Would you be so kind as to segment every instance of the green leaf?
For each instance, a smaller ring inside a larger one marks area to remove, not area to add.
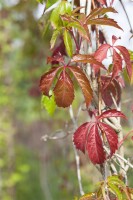
[[[66,49],[67,52],[70,57],[72,57],[73,53],[72,44],[72,40],[70,35],[68,31],[65,29],[63,34],[63,38]]]
[[[60,0],[47,0],[46,7],[47,9],[57,2],[58,1]]]
[[[57,28],[53,33],[50,43],[51,49],[54,47],[56,41],[58,36],[60,33],[60,32]]]
[[[118,200],[123,200],[122,194],[119,188],[115,185],[111,183],[108,183],[109,188],[118,198]]]
[[[86,194],[82,196],[79,200],[93,200],[95,195],[95,193],[88,193],[90,194]]]
[[[36,1],[42,4],[44,3],[44,0],[38,0]]]
[[[108,179],[108,183],[114,184],[120,186],[125,186],[126,187],[123,181],[121,181],[117,175],[112,175],[114,176],[109,176]]]
[[[53,11],[51,15],[50,20],[52,24],[53,27],[56,28],[61,27],[63,25],[62,21],[60,17],[60,15],[63,15],[67,13],[67,14],[71,14],[72,10],[71,4],[65,1],[62,1]]]
[[[51,117],[54,113],[56,108],[56,104],[54,99],[54,95],[53,94],[50,98],[48,97],[43,95],[41,101],[42,108],[43,106]]]

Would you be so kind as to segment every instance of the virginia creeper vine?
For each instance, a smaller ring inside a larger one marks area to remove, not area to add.
[[[129,167],[133,168],[132,164],[124,158],[122,147],[124,141],[127,137],[123,137],[122,126],[121,128],[120,118],[127,120],[125,115],[120,111],[121,93],[123,89],[124,80],[123,73],[125,70],[130,82],[132,78],[132,68],[129,51],[124,46],[116,45],[115,44],[118,39],[116,36],[112,35],[112,43],[108,45],[106,36],[104,33],[104,26],[109,26],[122,30],[122,29],[116,21],[108,17],[108,13],[111,12],[117,15],[117,11],[113,7],[114,0],[109,1],[101,0],[84,1],[85,5],[81,6],[81,1],[77,0],[69,2],[64,0],[62,1],[54,1],[55,5],[51,3],[51,7],[44,11],[44,15],[48,10],[52,11],[50,17],[51,29],[53,33],[50,43],[51,47],[51,57],[48,57],[47,62],[51,64],[51,69],[42,76],[40,82],[40,89],[43,94],[51,98],[50,90],[52,90],[57,106],[65,108],[69,106],[70,115],[75,131],[73,134],[73,139],[78,171],[78,178],[81,179],[79,169],[79,158],[76,149],[81,151],[88,156],[91,161],[101,173],[103,177],[98,189],[95,193],[83,195],[79,200],[86,200],[97,199],[101,200],[110,199],[112,200],[117,199],[133,199],[133,189],[127,186],[127,171]],[[84,100],[82,103],[86,108],[84,112],[88,112],[89,116],[89,120],[78,127],[72,108],[72,104],[75,97],[74,90],[74,82],[76,81],[83,92]],[[104,66],[103,60],[109,56],[113,57],[110,66]],[[83,189],[81,184],[81,180],[79,180],[80,194],[84,194]]]

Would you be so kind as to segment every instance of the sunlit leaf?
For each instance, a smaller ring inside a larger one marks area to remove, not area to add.
[[[117,196],[119,200],[123,200],[122,194],[120,189],[115,185],[109,182],[108,184],[109,188],[109,190],[110,188],[112,192]]]
[[[112,175],[114,176],[109,176],[107,180],[108,180],[108,182],[112,183],[110,184],[115,184],[115,185],[123,187],[124,186],[125,188],[125,185],[123,181],[117,176],[119,175]]]
[[[35,0],[38,2],[42,4],[46,1],[43,0]]]
[[[60,32],[57,28],[53,33],[50,43],[51,49],[54,47],[58,36],[59,36]]]
[[[65,1],[62,1],[53,11],[51,15],[50,20],[52,24],[53,27],[56,28],[57,28],[63,25],[62,22],[61,17],[60,19],[60,15],[63,15],[67,13],[69,14],[73,11],[72,10],[71,4]]]
[[[46,7],[47,9],[57,2],[59,0],[47,0]]]
[[[95,193],[88,193],[90,194],[86,194],[79,198],[81,199],[78,200],[94,200],[95,198]]]
[[[54,113],[56,108],[56,104],[54,99],[54,95],[53,95],[50,97],[45,96],[43,95],[41,100],[41,104],[43,108],[44,107],[48,113],[48,114],[52,116]]]
[[[67,52],[70,57],[72,57],[73,51],[72,43],[72,39],[70,33],[66,30],[64,30],[63,37],[64,42],[66,49]]]

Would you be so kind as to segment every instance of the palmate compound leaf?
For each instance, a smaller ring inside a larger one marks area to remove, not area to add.
[[[67,107],[71,105],[74,99],[74,90],[73,83],[70,77],[64,69],[61,73],[59,78],[55,86],[54,91],[55,98],[56,104],[60,107]]]
[[[74,136],[73,141],[77,149],[82,151],[84,154],[86,150],[90,159],[93,164],[99,164],[103,163],[105,159],[105,155],[102,143],[102,141],[99,134],[97,124],[94,122],[89,123],[86,122],[79,127],[74,134]]]
[[[42,76],[40,81],[40,85],[39,85],[41,92],[45,95],[49,97],[50,95],[49,96],[49,91],[51,87],[55,77],[58,72],[62,67],[52,67],[54,68],[50,68],[52,69],[43,75]]]
[[[112,127],[102,122],[100,122],[101,119],[111,117],[121,117],[125,118],[125,115],[122,113],[116,110],[110,110],[112,111],[106,111],[102,114],[100,116],[96,117],[96,121],[92,122],[85,123],[80,126],[76,131],[74,134],[74,136],[73,141],[77,149],[81,150],[84,154],[86,150],[90,159],[93,164],[101,164],[105,162],[106,156],[105,152],[103,148],[103,143],[100,135],[104,134],[106,136],[110,149],[110,156],[112,156],[114,154],[118,147],[118,136]]]
[[[82,90],[85,100],[87,108],[88,107],[92,99],[93,93],[88,79],[83,71],[78,67],[72,66],[68,66],[68,68],[73,74]]]

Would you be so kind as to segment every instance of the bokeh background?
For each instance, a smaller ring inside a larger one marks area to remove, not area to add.
[[[51,37],[51,31],[46,28],[48,15],[41,19],[43,7],[34,0],[0,0],[0,200],[70,200],[79,195],[78,181],[77,180],[75,158],[71,138],[73,134],[69,134],[65,139],[43,141],[43,136],[46,135],[54,136],[62,134],[66,131],[68,126],[71,131],[72,127],[68,109],[63,109],[56,108],[55,113],[51,116],[42,108],[41,101],[41,96],[38,85],[40,77],[49,67],[46,63],[46,56],[50,55],[49,45],[49,41]],[[81,154],[81,170],[83,186],[85,192],[93,191],[96,182],[100,180],[100,176],[93,166],[86,157]],[[133,115],[131,111],[133,92],[132,85],[124,88],[122,109],[129,118],[129,122],[123,122],[125,135],[132,126]],[[126,156],[132,158],[133,141],[130,139],[125,142],[126,150]],[[78,97],[73,105],[76,114],[82,98],[79,90],[75,95]],[[133,187],[133,173],[129,169],[129,184]],[[85,120],[86,116],[84,112],[81,112],[79,124]],[[130,51],[132,48],[132,39],[130,45]]]

